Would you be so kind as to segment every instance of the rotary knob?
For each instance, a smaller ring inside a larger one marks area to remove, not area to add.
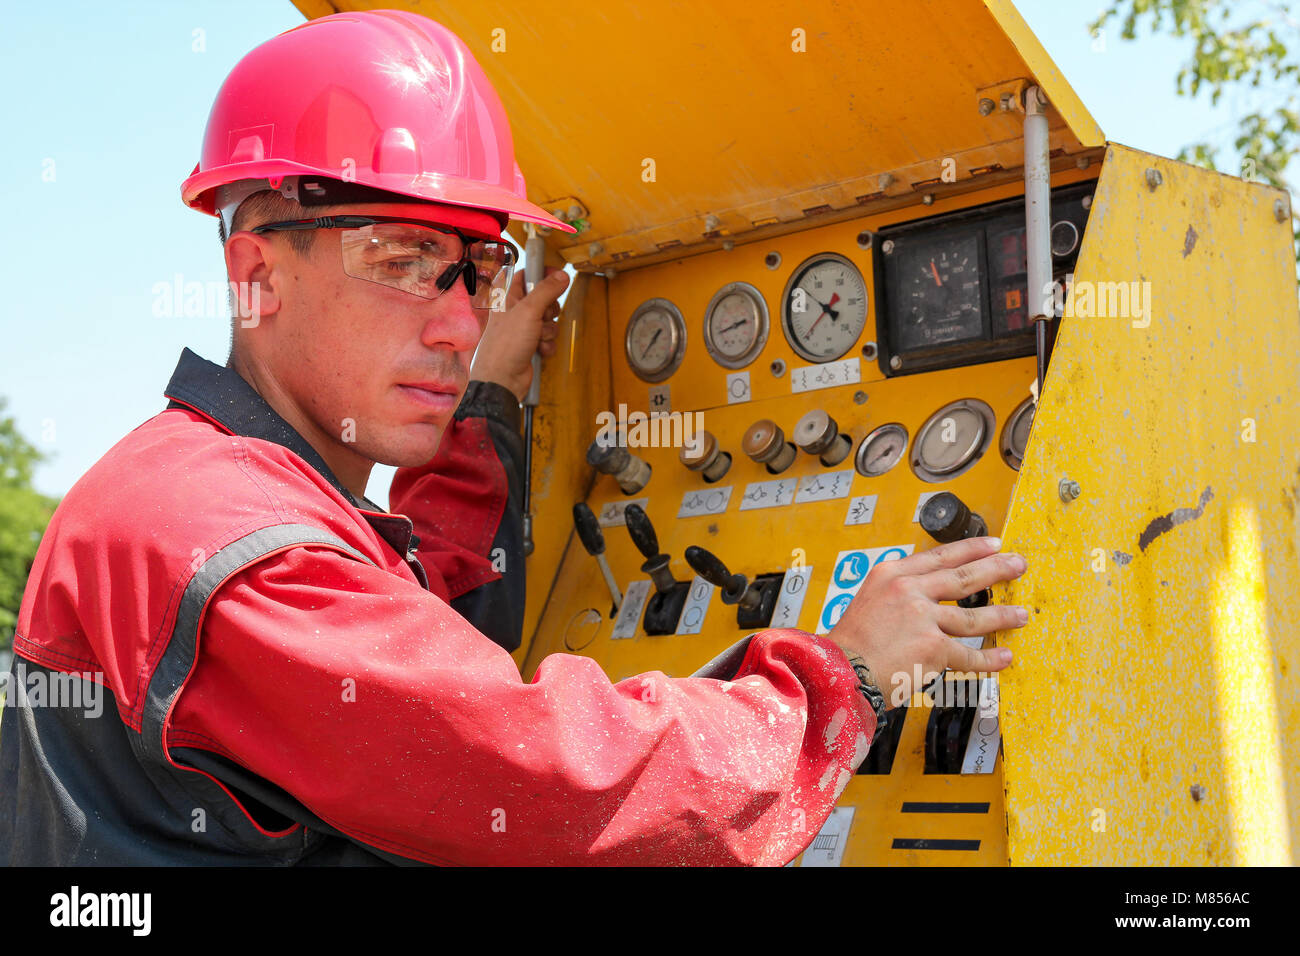
[[[823,465],[829,467],[839,464],[848,456],[852,448],[851,438],[839,432],[836,422],[823,409],[813,409],[800,418],[795,427],[793,437],[795,444],[808,453],[818,455]]]
[[[697,433],[695,440],[684,445],[679,454],[680,461],[689,470],[702,473],[705,481],[711,483],[720,480],[728,471],[732,460],[730,454],[720,449],[715,437],[708,430]]]
[[[742,450],[755,462],[765,464],[769,473],[778,474],[788,468],[794,461],[796,454],[795,446],[786,441],[782,430],[777,424],[769,419],[763,419],[753,423],[746,431],[742,439]]]

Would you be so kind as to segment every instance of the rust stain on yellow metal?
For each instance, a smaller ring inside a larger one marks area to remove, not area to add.
[[[1002,680],[1004,763],[1012,863],[1295,863],[1300,846],[1300,686],[1289,669],[1300,653],[1300,565],[1297,561],[1295,503],[1300,476],[1300,338],[1290,224],[1274,217],[1275,190],[1118,146],[1109,147],[1070,296],[1006,527],[1006,546],[1027,555],[1029,571],[997,598],[1032,608],[1029,627],[1000,637],[1018,656]],[[1057,492],[1063,477],[1079,482],[1082,495],[1066,504]]]

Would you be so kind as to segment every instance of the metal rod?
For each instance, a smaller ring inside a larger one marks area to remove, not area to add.
[[[524,495],[523,518],[523,550],[526,557],[534,551],[531,506],[531,487],[534,411],[539,402],[541,369],[540,355],[534,354],[532,358],[532,380],[524,401],[525,431]],[[526,224],[528,238],[525,247],[526,256],[525,271],[525,294],[529,293],[545,275],[545,241],[543,235],[531,224]]]
[[[1024,158],[1027,276],[1030,318],[1035,322],[1037,359],[1038,393],[1041,399],[1047,361],[1047,322],[1054,317],[1050,231],[1051,226],[1049,136],[1046,98],[1040,87],[1034,86],[1025,92]]]

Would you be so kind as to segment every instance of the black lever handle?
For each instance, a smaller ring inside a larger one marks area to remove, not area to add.
[[[573,506],[573,516],[576,531],[584,547],[590,555],[595,556],[603,554],[605,547],[604,537],[597,519],[592,510],[585,502],[579,502]]]
[[[625,523],[633,542],[646,559],[656,558],[660,554],[656,533],[645,511],[637,504],[633,503],[628,505],[624,511]]]
[[[744,595],[748,586],[747,578],[740,574],[732,574],[719,558],[707,550],[697,546],[687,546],[685,554],[688,565],[705,580],[721,589],[721,598],[725,604],[737,604]]]

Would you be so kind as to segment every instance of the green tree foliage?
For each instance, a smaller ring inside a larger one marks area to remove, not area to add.
[[[1291,0],[1116,0],[1088,27],[1095,37],[1112,18],[1122,21],[1121,36],[1128,41],[1136,38],[1140,26],[1146,26],[1154,35],[1166,31],[1192,40],[1192,54],[1176,75],[1177,94],[1195,97],[1208,90],[1211,104],[1216,106],[1226,90],[1256,90],[1249,111],[1236,119],[1232,145],[1240,166],[1235,173],[1248,180],[1261,180],[1292,192],[1285,170],[1300,148],[1300,61],[1295,54],[1300,42],[1300,21],[1293,13]],[[1177,159],[1217,170],[1226,142],[1222,139],[1209,138],[1185,145]],[[1300,230],[1293,202],[1293,229],[1300,249]]]
[[[41,537],[58,502],[31,488],[33,469],[48,457],[24,438],[12,417],[3,414],[8,401],[0,397],[0,647],[7,648],[11,646],[24,587]]]

